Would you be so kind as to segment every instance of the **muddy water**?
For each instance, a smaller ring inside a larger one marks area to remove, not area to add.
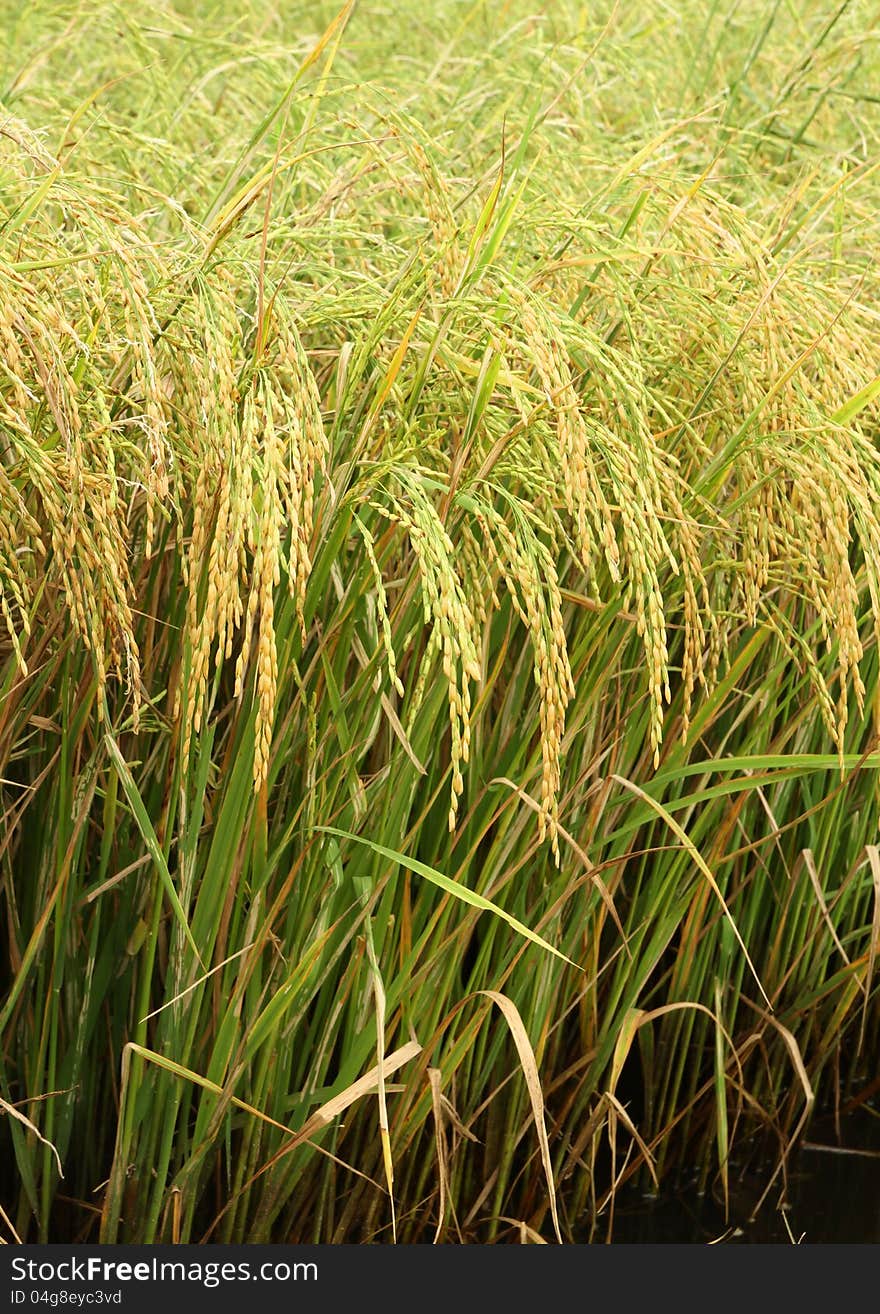
[[[740,1171],[731,1166],[730,1209],[727,1221],[716,1190],[700,1193],[692,1183],[683,1182],[677,1190],[653,1199],[634,1189],[618,1198],[613,1230],[613,1241],[637,1243],[726,1241],[736,1243],[790,1243],[792,1239],[806,1243],[880,1243],[880,1114],[866,1113],[842,1126],[839,1143],[833,1125],[818,1123],[811,1127],[801,1148],[790,1158],[784,1202],[779,1178],[756,1216],[752,1215],[774,1168]]]

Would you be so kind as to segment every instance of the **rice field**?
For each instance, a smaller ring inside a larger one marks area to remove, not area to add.
[[[668,4],[458,0],[299,4],[176,0],[0,0],[0,1237],[3,1241],[572,1243],[613,1238],[615,1203],[629,1185],[668,1190],[684,1169],[726,1203],[732,1162],[771,1154],[767,1201],[784,1196],[789,1160],[813,1112],[872,1106],[880,1041],[880,745],[880,13],[870,0],[668,0]]]

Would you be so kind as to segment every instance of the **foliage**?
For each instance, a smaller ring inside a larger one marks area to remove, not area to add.
[[[636,1170],[671,1173],[684,1155],[725,1193],[730,1149],[769,1129],[780,1167],[812,1107],[866,1074],[877,1039],[875,960],[880,924],[876,730],[880,609],[878,410],[878,61],[868,4],[627,6],[347,5],[343,10],[147,1],[132,12],[101,0],[61,8],[0,0],[5,41],[0,68],[0,885],[8,924],[0,1007],[1,1215],[10,1237],[160,1240],[586,1239],[609,1228],[617,1187]]]

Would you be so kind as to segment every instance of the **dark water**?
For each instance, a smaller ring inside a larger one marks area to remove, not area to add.
[[[833,1125],[818,1123],[810,1128],[801,1147],[789,1158],[786,1188],[779,1177],[755,1217],[753,1213],[776,1165],[746,1171],[730,1165],[730,1211],[726,1220],[717,1187],[703,1193],[686,1184],[677,1191],[653,1199],[634,1189],[619,1195],[615,1211],[612,1238],[614,1242],[647,1243],[669,1242],[786,1243],[880,1243],[880,1117],[866,1113],[843,1124],[839,1143]]]

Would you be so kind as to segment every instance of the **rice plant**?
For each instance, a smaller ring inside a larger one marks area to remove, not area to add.
[[[0,1007],[0,1219],[6,1240],[199,1241],[580,1241],[612,1235],[616,1194],[634,1176],[668,1182],[685,1163],[726,1200],[731,1157],[773,1148],[778,1194],[796,1141],[816,1105],[835,1109],[872,1079],[878,1044],[876,965],[880,920],[877,765],[880,592],[878,51],[869,3],[602,6],[460,3],[286,7],[148,0],[133,12],[101,0],[60,7],[0,0],[0,886],[6,923]]]

